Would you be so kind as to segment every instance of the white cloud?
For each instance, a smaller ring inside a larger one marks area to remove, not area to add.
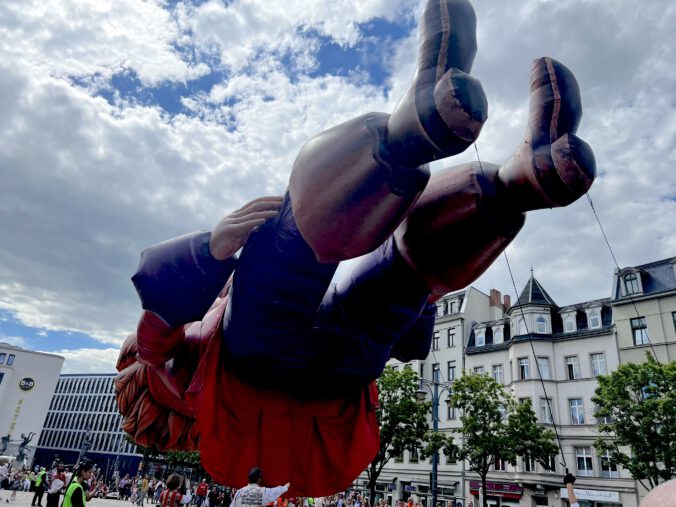
[[[65,360],[61,373],[66,374],[99,373],[116,373],[115,366],[119,352],[118,348],[111,348],[107,349],[82,349],[72,350],[68,349],[53,351],[48,353],[64,356]]]
[[[24,324],[42,329],[80,331],[117,346],[134,327],[140,309],[129,280],[143,246],[195,229],[211,227],[222,215],[257,195],[283,192],[295,156],[302,144],[326,128],[368,111],[389,111],[408,86],[415,69],[416,33],[394,42],[389,37],[372,41],[373,59],[381,58],[390,75],[382,86],[370,85],[358,63],[346,77],[326,75],[313,78],[304,71],[315,68],[320,35],[345,46],[360,42],[360,25],[379,15],[396,22],[407,18],[418,3],[374,1],[207,2],[195,7],[185,1],[173,9],[163,2],[122,0],[111,3],[66,0],[49,2],[0,1],[0,207],[0,305]],[[482,81],[489,99],[489,118],[478,144],[482,160],[500,163],[507,159],[522,137],[528,110],[528,75],[531,59],[547,54],[563,60],[579,77],[585,111],[579,134],[595,149],[600,176],[591,194],[621,264],[631,265],[676,255],[676,209],[674,79],[672,34],[676,8],[665,0],[646,2],[552,1],[499,2],[476,0],[480,44],[474,72]],[[534,264],[536,275],[559,304],[566,304],[608,295],[613,266],[585,199],[568,209],[535,212],[508,251],[519,291]],[[194,115],[170,115],[159,108],[119,100],[113,106],[92,91],[111,87],[110,77],[121,72],[136,73],[144,85],[185,81],[225,64],[228,76],[208,90],[181,98]],[[499,260],[476,285],[513,292],[503,259]],[[473,148],[455,159],[435,164],[435,168],[476,159]],[[102,352],[72,352],[74,361],[99,358]],[[91,88],[77,87],[68,77],[85,77]],[[293,70],[281,63],[290,57]]]

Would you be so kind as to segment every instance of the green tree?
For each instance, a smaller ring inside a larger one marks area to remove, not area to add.
[[[594,444],[601,451],[608,451],[611,464],[621,465],[648,490],[676,476],[676,362],[661,365],[647,352],[646,362],[638,364],[630,363],[620,365],[618,369],[609,375],[600,376],[593,400],[597,407],[595,418],[608,421],[599,425],[599,431],[604,435]]]
[[[386,464],[393,458],[400,455],[404,450],[413,450],[420,451],[424,449],[425,436],[428,431],[427,415],[432,405],[428,402],[417,402],[416,395],[419,385],[418,375],[410,368],[405,367],[400,370],[387,367],[377,382],[379,393],[379,407],[376,412],[380,428],[380,450],[374,459],[367,468],[367,475],[369,482],[370,498],[374,501],[376,482]]]
[[[466,373],[455,381],[452,387],[451,404],[459,410],[461,426],[459,430],[463,437],[463,445],[457,448],[456,455],[458,459],[467,460],[469,468],[480,476],[484,493],[486,490],[486,477],[496,458],[515,466],[518,457],[530,458],[538,462],[547,469],[558,450],[553,432],[538,425],[530,401],[518,404],[505,388],[488,375],[482,374]],[[487,507],[487,495],[484,495],[483,507]]]

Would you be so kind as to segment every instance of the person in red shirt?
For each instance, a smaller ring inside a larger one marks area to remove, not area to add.
[[[183,477],[177,474],[171,474],[167,479],[166,485],[167,485],[166,489],[160,494],[158,506],[160,507],[181,507],[182,495],[180,491],[183,484]]]
[[[206,498],[208,491],[208,486],[206,480],[207,479],[203,479],[196,489],[195,494],[196,500],[195,498],[195,503],[198,507],[201,506]]]

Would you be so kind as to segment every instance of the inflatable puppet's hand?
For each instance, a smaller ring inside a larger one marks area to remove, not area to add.
[[[244,205],[244,206],[223,218],[217,225],[212,233],[209,245],[210,252],[215,259],[224,260],[230,257],[243,246],[252,232],[265,223],[265,221],[277,215],[282,203],[282,196],[267,196],[258,198]]]

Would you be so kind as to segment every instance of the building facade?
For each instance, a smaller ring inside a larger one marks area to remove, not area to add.
[[[456,412],[447,402],[449,385],[465,368],[463,352],[474,323],[493,319],[503,313],[503,304],[498,291],[493,290],[489,296],[471,286],[464,290],[448,294],[437,301],[437,314],[430,353],[425,360],[411,362],[405,365],[415,369],[421,378],[429,382],[435,379],[442,385],[439,392],[438,421],[439,431],[448,434],[455,434],[459,425]],[[406,499],[413,494],[419,497],[425,505],[431,505],[430,476],[430,460],[420,458],[416,452],[407,451],[386,466],[377,483],[378,496],[391,499]],[[437,499],[442,503],[462,501],[465,496],[464,463],[450,461],[440,452],[437,482]],[[421,386],[421,394],[432,400],[432,393]],[[393,359],[388,365],[397,368],[405,366]],[[358,482],[361,489],[367,481],[363,473]]]
[[[106,477],[110,477],[116,472],[122,474],[136,474],[143,457],[137,450],[137,446],[128,440],[121,428],[122,417],[117,408],[114,384],[115,374],[68,374],[60,376],[46,415],[35,458],[36,463],[49,464],[58,458],[64,463],[76,464],[82,452],[86,451],[87,457],[95,461]]]
[[[31,351],[5,343],[0,343],[0,455],[15,456],[17,465],[30,463],[34,455],[39,435],[64,361],[63,357],[57,355]]]
[[[611,302],[617,329],[619,355],[622,363],[639,363],[645,360],[646,352],[655,356],[662,364],[676,360],[676,257],[618,270],[614,274]]]
[[[534,506],[566,506],[567,502],[561,480],[567,468],[579,478],[576,483],[581,507],[613,507],[638,505],[636,485],[629,473],[610,465],[608,457],[595,449],[594,442],[599,436],[592,397],[597,386],[596,376],[614,371],[620,363],[610,299],[596,300],[559,308],[537,280],[532,276],[518,300],[502,319],[477,324],[470,337],[466,353],[466,370],[490,375],[509,390],[519,403],[530,401],[540,424],[555,430],[561,453],[551,465],[554,470],[546,470],[538,463],[522,458],[515,467],[497,460],[490,474],[487,494],[490,507]],[[479,477],[467,473],[468,491],[476,506],[478,502]]]

